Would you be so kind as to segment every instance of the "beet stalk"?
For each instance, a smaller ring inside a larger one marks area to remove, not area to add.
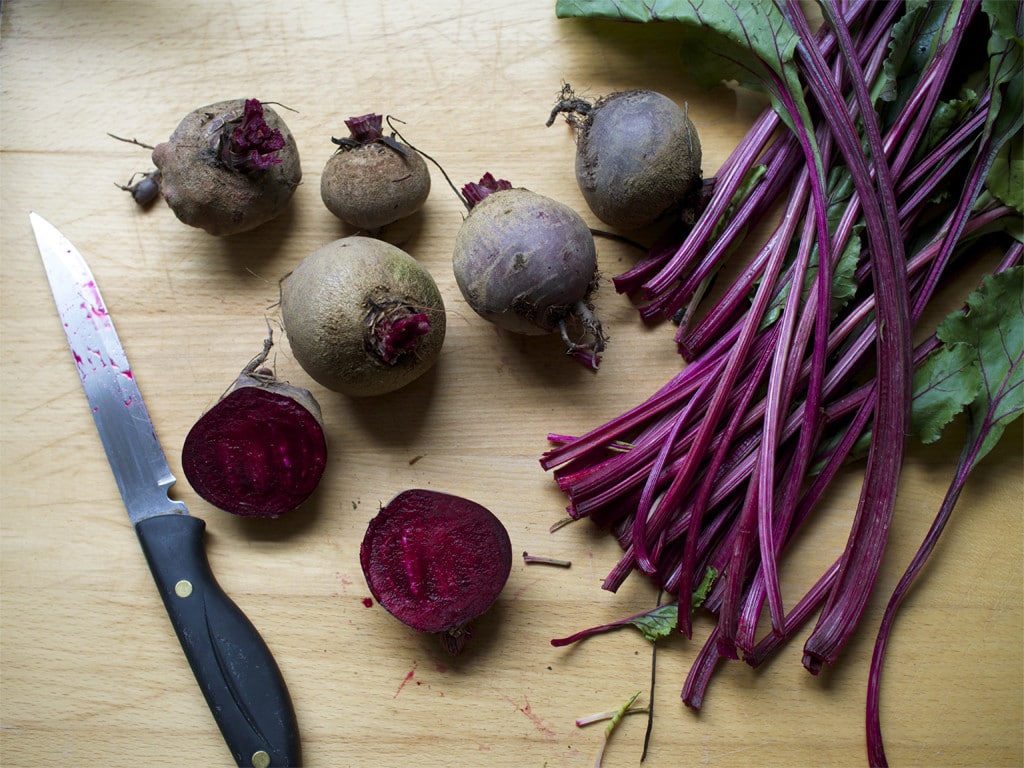
[[[757,667],[821,610],[804,650],[804,663],[811,673],[835,662],[862,617],[884,550],[908,427],[909,371],[928,357],[931,341],[910,349],[910,334],[957,257],[1001,228],[1019,228],[1019,215],[1001,195],[992,163],[1021,125],[1018,92],[1008,85],[1019,72],[1019,15],[1001,5],[919,6],[861,3],[825,8],[826,25],[813,37],[798,2],[744,4],[705,4],[698,16],[690,4],[679,6],[678,20],[751,48],[760,82],[771,90],[791,132],[765,132],[780,119],[763,116],[719,172],[704,213],[674,251],[662,241],[646,261],[616,280],[616,287],[645,301],[643,317],[669,317],[702,301],[701,284],[741,242],[749,227],[785,194],[790,201],[781,221],[737,280],[692,328],[684,323],[674,339],[689,365],[642,403],[577,439],[558,432],[541,462],[568,497],[571,518],[587,517],[615,534],[625,553],[603,585],[613,591],[635,570],[680,599],[677,619],[685,630],[692,582],[708,566],[723,572],[703,607],[717,616],[717,626],[688,677],[683,700],[698,708],[712,672],[721,658],[738,656]],[[846,550],[793,607],[782,604],[778,564],[844,463],[866,455],[865,478]],[[958,92],[978,44],[968,30],[983,14],[1004,30],[992,39],[991,82],[962,103],[953,125],[934,118],[947,94]],[[871,104],[872,88],[886,83],[885,64],[903,66],[894,38],[910,49],[930,52],[925,60],[905,62],[916,74],[888,84],[900,98]],[[942,40],[931,49],[918,35],[923,28],[942,30]],[[745,33],[771,23],[770,47]],[[756,638],[764,607],[772,615],[768,636]],[[679,490],[679,478],[703,478],[695,492]],[[763,366],[767,349],[772,356],[767,381]],[[576,4],[560,3],[558,7],[576,16]],[[786,183],[775,185],[784,166]]]

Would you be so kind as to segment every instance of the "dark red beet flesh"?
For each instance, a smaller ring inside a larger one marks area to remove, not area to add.
[[[182,457],[183,471],[189,483],[201,497],[221,509],[238,515],[275,518],[296,508],[312,494],[321,479],[326,463],[327,450],[324,432],[317,418],[305,407],[291,397],[261,386],[243,386],[229,393],[198,420],[186,437]]]
[[[371,592],[378,603],[402,622],[416,630],[440,634],[443,644],[451,653],[459,653],[468,635],[468,623],[491,608],[504,586],[511,570],[512,554],[508,533],[498,518],[480,504],[457,496],[428,490],[414,489],[399,494],[370,522],[360,549],[361,566]]]

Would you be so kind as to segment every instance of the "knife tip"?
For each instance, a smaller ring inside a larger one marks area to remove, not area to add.
[[[29,219],[34,231],[38,233],[42,230],[52,227],[46,219],[34,211],[29,211]]]

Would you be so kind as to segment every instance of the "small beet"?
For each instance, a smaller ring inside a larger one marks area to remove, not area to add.
[[[310,496],[319,484],[326,465],[327,449],[319,405],[307,390],[278,381],[268,369],[258,367],[265,361],[271,342],[268,338],[263,352],[246,367],[223,397],[195,423],[186,437],[182,454],[182,465],[186,479],[200,496],[218,508],[240,516],[276,518],[296,508]]]
[[[160,173],[157,169],[150,172],[142,172],[134,174],[127,184],[117,186],[130,194],[135,202],[141,207],[145,208],[155,201],[161,192],[160,185]],[[136,182],[136,176],[140,178]]]
[[[622,230],[633,230],[653,224],[683,210],[701,187],[701,147],[697,132],[687,113],[666,96],[650,90],[640,89],[613,93],[592,104],[575,96],[567,84],[548,121],[549,127],[560,112],[577,131],[575,169],[578,186],[593,213],[605,223]]]
[[[453,271],[462,295],[476,313],[502,329],[528,336],[560,332],[570,356],[596,369],[607,339],[589,301],[598,283],[598,263],[593,235],[581,216],[563,203],[523,188],[518,188],[488,173],[477,183],[467,184],[462,191],[470,211],[456,236],[453,255]],[[574,324],[583,328],[583,340],[572,340],[569,327]]]
[[[160,174],[160,187],[166,201],[180,221],[219,236],[234,234],[252,229],[276,217],[285,209],[301,179],[301,167],[296,143],[284,122],[274,110],[255,99],[236,99],[216,103],[196,109],[184,117],[169,139],[153,148],[152,158]]]
[[[372,595],[387,611],[405,624],[418,631],[438,634],[445,648],[453,654],[460,653],[470,634],[470,622],[487,611],[497,599],[510,574],[512,559],[511,543],[506,529],[496,516],[480,504],[461,497],[429,490],[413,489],[400,493],[370,522],[360,548],[360,563]]]
[[[338,218],[346,223],[375,233],[385,226],[413,214],[423,206],[431,187],[430,175],[424,159],[415,149],[383,134],[381,115],[373,113],[345,120],[351,134],[345,138],[331,138],[338,148],[326,163],[321,180],[321,197],[327,208]]]

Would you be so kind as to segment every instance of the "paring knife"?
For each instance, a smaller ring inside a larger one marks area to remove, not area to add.
[[[297,723],[287,688],[275,660],[254,626],[218,585],[210,569],[203,542],[205,522],[190,515],[182,502],[169,499],[168,490],[175,482],[157,438],[134,376],[89,267],[71,242],[41,216],[29,214],[47,275],[92,414],[127,510],[180,643],[236,763],[247,768],[271,768],[300,765],[300,746]]]

